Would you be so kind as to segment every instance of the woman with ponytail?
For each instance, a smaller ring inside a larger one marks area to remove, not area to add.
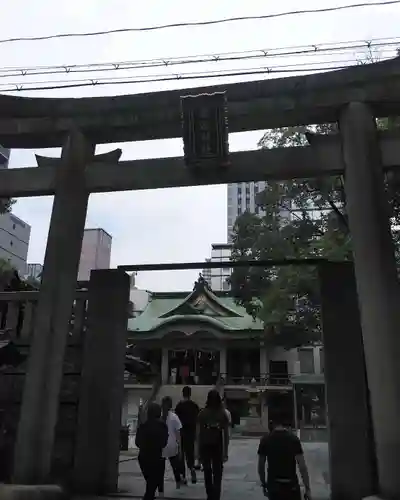
[[[166,395],[162,400],[161,406],[162,412],[162,419],[168,427],[168,441],[163,451],[162,455],[164,459],[164,472],[165,470],[165,459],[169,459],[173,472],[177,488],[180,488],[181,484],[186,484],[186,480],[182,476],[181,444],[181,439],[180,432],[182,425],[179,418],[172,410],[172,398]],[[163,479],[165,478],[163,473],[161,483],[159,486],[159,492],[162,494],[164,490]]]

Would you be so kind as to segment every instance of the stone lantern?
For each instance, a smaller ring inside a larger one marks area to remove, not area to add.
[[[262,396],[263,392],[262,389],[258,388],[256,380],[253,378],[250,385],[246,390],[249,396],[248,402],[249,404],[249,415],[244,419],[245,423],[244,432],[247,434],[259,435],[265,432],[261,416],[261,408]]]

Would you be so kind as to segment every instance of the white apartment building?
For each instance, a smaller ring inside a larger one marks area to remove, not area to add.
[[[206,268],[202,271],[202,275],[208,283],[213,291],[229,291],[231,287],[228,280],[232,272],[232,268]],[[206,259],[206,262],[222,262],[229,261],[231,258],[232,245],[228,243],[229,244],[212,244],[211,253],[211,257]]]
[[[201,274],[214,292],[228,292],[231,288],[228,280],[233,272],[231,268],[216,267],[218,268],[205,268]],[[211,246],[211,257],[205,260],[207,262],[225,262],[231,259],[232,247],[231,243],[213,243]]]
[[[31,230],[31,226],[11,213],[0,214],[0,259],[7,261],[10,265],[16,269],[21,276],[26,275],[27,265],[27,259]]]
[[[93,229],[85,229],[82,243],[82,247],[78,275],[78,281],[89,281],[91,271],[97,269],[109,269],[110,264],[112,240],[112,236],[103,229],[99,228]]]
[[[30,237],[31,227],[25,222],[11,213],[0,214],[0,258],[8,262],[22,275],[26,275],[26,264]],[[0,169],[8,168],[10,154],[10,150],[0,146]]]
[[[26,278],[32,278],[39,281],[41,280],[41,276],[43,269],[43,265],[39,263],[28,263],[27,266]]]
[[[210,268],[211,274],[211,280],[210,284],[212,290],[217,291],[230,291],[230,285],[228,281],[230,277],[232,272],[232,268]],[[211,257],[211,262],[219,262],[228,261],[231,259],[232,245],[230,244],[212,244]]]

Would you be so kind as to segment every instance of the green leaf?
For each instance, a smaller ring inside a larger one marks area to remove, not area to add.
[[[257,202],[266,213],[262,216],[246,213],[238,217],[234,226],[232,259],[236,261],[247,259],[261,260],[270,259],[322,257],[339,261],[352,259],[351,237],[348,226],[346,210],[346,200],[342,175],[317,179],[298,179],[281,182],[268,182],[265,190],[258,195]],[[315,269],[308,266],[287,266],[268,268],[234,268],[230,280],[233,295],[238,304],[244,306],[249,313],[260,318],[264,322],[267,341],[289,348],[317,341],[321,335],[319,286]],[[259,146],[265,148],[307,145],[306,132],[325,134],[334,133],[338,130],[335,124],[307,127],[287,127],[267,131],[259,142]],[[398,257],[400,254],[400,175],[395,171],[387,175],[386,186],[391,212],[393,236]],[[398,127],[396,120],[386,119],[378,123],[379,128]]]

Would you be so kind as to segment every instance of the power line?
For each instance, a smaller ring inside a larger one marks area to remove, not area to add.
[[[63,70],[84,68],[94,66],[99,66],[133,64],[140,66],[148,64],[159,64],[166,66],[182,60],[198,61],[203,62],[203,59],[207,58],[204,62],[220,60],[223,57],[243,55],[259,52],[268,57],[300,55],[309,53],[311,54],[330,51],[371,48],[396,45],[400,44],[400,37],[391,37],[387,38],[372,38],[369,40],[358,40],[344,41],[280,47],[276,48],[264,48],[240,51],[220,53],[199,54],[186,56],[160,57],[153,59],[149,59],[130,61],[123,61],[99,63],[72,64],[47,65],[15,67],[6,67],[0,68],[1,72],[21,71],[22,72],[34,70],[59,69]]]
[[[233,52],[163,58],[144,60],[78,64],[68,64],[48,66],[14,67],[0,68],[0,78],[21,77],[48,75],[80,73],[92,73],[99,72],[144,69],[162,67],[167,68],[178,65],[210,63],[264,59],[295,56],[300,57],[312,57],[322,55],[343,55],[350,51],[365,49],[370,50],[379,48],[385,51],[393,50],[394,47],[400,46],[400,37],[383,39],[373,39],[365,41],[355,41],[331,43],[268,49],[261,49]]]
[[[160,76],[155,78],[152,76],[137,78],[116,79],[115,77],[100,79],[82,80],[81,83],[68,81],[68,83],[56,85],[47,85],[45,81],[42,86],[30,87],[26,87],[27,84],[15,84],[11,87],[0,88],[0,92],[33,91],[56,90],[95,86],[116,85],[163,82],[183,80],[206,79],[239,76],[248,76],[283,73],[282,74],[317,72],[321,72],[344,69],[350,66],[348,64],[340,66],[314,67],[295,67],[292,69],[280,69],[272,68],[243,70],[241,71],[226,71],[210,72],[199,74],[194,73],[180,74],[169,76]]]
[[[301,67],[305,67],[308,71],[312,71],[312,68],[316,66],[318,67],[322,64],[321,61],[315,62],[308,62],[299,62],[291,64],[280,64],[266,67],[266,66],[253,67],[249,68],[238,68],[222,69],[198,71],[193,71],[185,73],[165,74],[155,74],[137,75],[136,78],[145,79],[163,78],[165,77],[172,76],[175,78],[188,75],[195,76],[202,78],[206,75],[219,74],[223,76],[226,72],[239,71],[249,72],[254,71],[267,70],[271,72],[279,72],[280,70],[295,71],[301,71]],[[25,85],[36,85],[52,83],[52,84],[75,83],[87,82],[88,81],[98,83],[115,80],[116,77],[99,77],[97,78],[83,78],[75,80],[68,79],[48,80],[21,82],[8,82],[4,85],[16,86]],[[353,58],[353,59],[328,60],[323,62],[328,65],[333,64],[337,68],[340,63],[340,67],[353,65],[358,63],[359,61]],[[122,79],[132,79],[131,75],[130,76],[122,77]]]
[[[122,33],[135,32],[142,32],[185,27],[196,27],[214,25],[231,22],[272,19],[289,16],[311,14],[324,13],[377,6],[383,6],[399,4],[400,0],[386,0],[380,2],[376,1],[372,2],[365,2],[332,7],[328,7],[316,9],[306,9],[289,11],[256,16],[243,16],[204,21],[184,22],[136,28],[124,28],[109,30],[104,30],[93,32],[71,33],[60,33],[52,35],[35,36],[27,37],[20,37],[1,39],[0,44],[16,42],[35,41],[41,41],[53,39],[79,37],[97,36]]]

